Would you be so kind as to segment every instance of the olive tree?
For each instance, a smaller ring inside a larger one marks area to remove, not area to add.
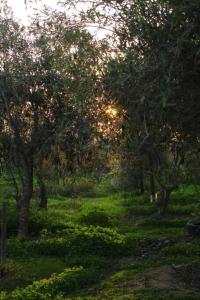
[[[10,17],[1,18],[0,23],[1,44],[0,53],[1,60],[0,81],[1,90],[0,94],[1,108],[0,118],[1,122],[1,136],[9,147],[12,161],[20,178],[22,189],[22,196],[20,201],[19,238],[26,238],[28,234],[28,219],[30,203],[33,191],[33,182],[34,170],[41,183],[40,163],[52,144],[63,142],[68,137],[68,148],[75,146],[67,133],[78,132],[82,125],[91,121],[92,102],[99,93],[96,63],[99,53],[96,49],[96,45],[89,34],[79,26],[71,24],[64,14],[51,12],[42,17],[39,22],[35,21],[29,29],[20,26]],[[75,141],[85,140],[82,131]],[[87,125],[87,129],[91,127]]]

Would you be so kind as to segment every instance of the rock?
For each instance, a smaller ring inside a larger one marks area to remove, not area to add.
[[[190,220],[186,225],[187,231],[189,235],[194,236],[199,236],[200,238],[200,220]]]
[[[172,264],[172,268],[177,271],[178,269],[179,271],[182,267],[182,265],[178,265]]]

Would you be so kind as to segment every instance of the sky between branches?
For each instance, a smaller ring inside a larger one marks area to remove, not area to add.
[[[66,10],[64,8],[57,4],[59,0],[44,0],[34,1],[30,4],[26,5],[24,0],[7,0],[8,4],[12,9],[15,17],[18,21],[24,25],[29,25],[31,17],[32,16],[33,16],[37,9],[38,10],[42,10],[43,6],[45,5],[50,8],[62,11]],[[91,25],[92,26],[88,26],[88,30],[99,38],[103,38],[108,32],[104,31],[106,30],[101,30]],[[79,11],[85,8],[84,4],[80,4],[78,8]],[[68,11],[68,16],[70,13],[70,11],[69,13]]]

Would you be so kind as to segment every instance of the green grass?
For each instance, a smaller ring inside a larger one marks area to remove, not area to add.
[[[136,196],[130,193],[108,193],[103,197],[88,197],[83,198],[55,197],[50,197],[47,211],[37,210],[37,199],[32,202],[29,227],[31,240],[22,242],[16,238],[17,218],[17,212],[14,204],[14,200],[10,200],[8,211],[8,229],[9,239],[7,245],[8,260],[0,279],[0,290],[6,290],[6,294],[0,293],[0,299],[11,299],[15,300],[28,299],[58,300],[65,299],[123,299],[148,300],[159,299],[167,300],[176,299],[196,300],[200,298],[200,289],[191,285],[186,285],[172,266],[181,265],[187,270],[192,266],[198,265],[200,253],[200,239],[188,239],[185,225],[189,219],[200,215],[199,190],[193,186],[187,186],[173,192],[167,215],[161,218],[155,217],[156,205],[149,203],[148,195]]]

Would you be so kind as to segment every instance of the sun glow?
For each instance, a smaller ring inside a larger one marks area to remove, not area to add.
[[[118,110],[112,106],[111,105],[107,107],[109,108],[106,109],[107,116],[108,115],[112,118],[116,117],[118,113]]]

